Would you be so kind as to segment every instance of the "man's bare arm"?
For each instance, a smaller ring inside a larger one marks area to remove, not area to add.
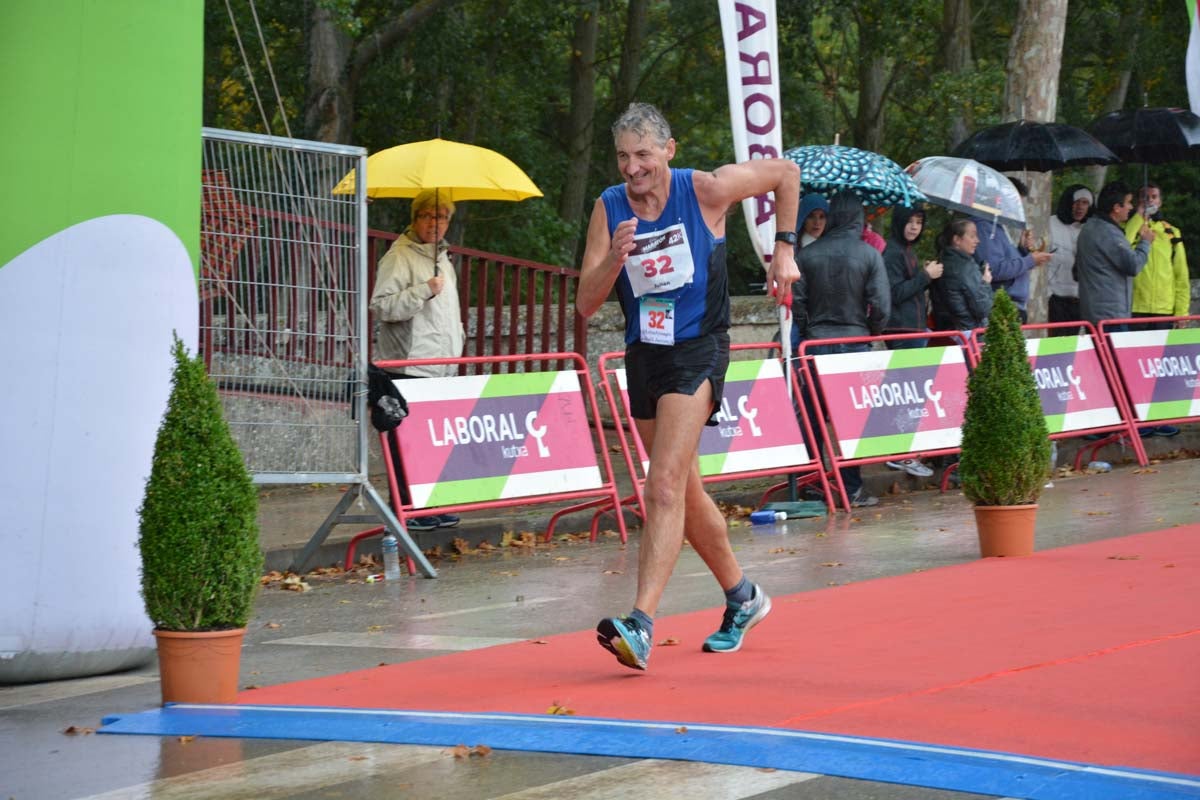
[[[636,218],[622,221],[613,234],[609,236],[606,210],[602,200],[597,199],[590,219],[585,249],[581,266],[581,275],[577,290],[576,309],[585,317],[589,317],[597,311],[606,300],[623,266],[625,259],[633,249],[637,223]]]
[[[799,167],[788,159],[755,159],[744,163],[724,165],[711,172],[693,172],[693,183],[706,220],[717,235],[724,235],[724,215],[729,206],[745,199],[770,192],[774,192],[776,223],[776,231],[794,231],[798,209],[801,178]],[[780,305],[790,303],[791,285],[801,278],[795,259],[794,246],[776,241],[767,273],[767,286]]]

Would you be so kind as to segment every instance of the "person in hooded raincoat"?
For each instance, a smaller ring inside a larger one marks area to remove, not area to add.
[[[804,279],[793,285],[794,325],[802,339],[819,339],[879,335],[885,328],[891,309],[891,294],[883,258],[876,249],[862,240],[864,212],[861,200],[851,192],[839,192],[830,203],[829,223],[823,236],[800,253],[800,268]],[[859,466],[840,469],[842,481],[852,507],[876,505],[879,499],[866,493]],[[869,343],[816,345],[805,352],[811,355],[868,351]],[[823,424],[815,409],[809,408],[809,416],[813,419],[818,451],[825,438]],[[805,391],[804,400],[810,403],[809,394]]]
[[[1092,191],[1082,184],[1074,184],[1067,187],[1060,196],[1054,213],[1049,220],[1049,251],[1051,255],[1047,273],[1049,290],[1048,321],[1054,323],[1080,320],[1079,285],[1073,274],[1077,240],[1081,229],[1095,201]],[[1049,336],[1069,336],[1078,334],[1078,328],[1063,327],[1049,330]]]

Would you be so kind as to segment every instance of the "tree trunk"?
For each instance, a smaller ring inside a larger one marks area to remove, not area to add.
[[[1019,0],[1018,17],[1009,45],[1003,115],[1004,120],[1026,119],[1039,122],[1053,122],[1056,115],[1059,80],[1067,12],[1067,0]],[[1032,230],[1036,242],[1048,236],[1048,221],[1051,209],[1052,174],[1048,172],[1026,174],[1024,178],[1029,188],[1029,195],[1025,200],[1027,227]],[[1045,269],[1037,268],[1030,273],[1030,294],[1027,306],[1029,322],[1045,322],[1047,317],[1048,289]]]
[[[327,3],[314,3],[310,30],[309,87],[304,116],[306,136],[319,141],[344,144],[351,142],[354,120],[354,98],[355,90],[364,73],[375,63],[379,56],[411,33],[419,23],[438,10],[462,0],[419,0],[405,11],[377,28],[364,29],[356,40],[347,33]]]
[[[1118,28],[1123,31],[1130,31],[1128,47],[1122,49],[1124,56],[1115,82],[1106,95],[1102,113],[1107,113],[1119,110],[1124,107],[1132,76],[1133,62],[1141,32],[1142,5],[1134,3],[1123,11]],[[1106,181],[1107,166],[1099,165],[1087,168],[1087,181],[1097,194]]]
[[[614,114],[619,116],[635,98],[640,78],[640,69],[648,24],[648,0],[630,0],[628,7],[627,20],[614,98]]]
[[[858,103],[854,123],[854,145],[859,148],[874,152],[881,152],[883,141],[884,115],[883,111],[886,94],[887,74],[887,60],[879,48],[870,48],[869,55],[860,56],[858,74],[859,82]]]
[[[568,155],[567,169],[558,208],[559,215],[564,221],[575,222],[582,220],[592,144],[595,106],[595,64],[598,30],[598,2],[592,0],[581,4],[575,25],[569,74],[571,104],[563,124],[562,136]],[[564,243],[564,250],[576,254],[581,227],[576,226],[574,238]]]
[[[309,95],[306,103],[304,119],[305,136],[314,140],[333,143],[349,143],[353,124],[353,93],[347,69],[352,43],[348,34],[338,26],[332,12],[324,4],[314,4],[310,32],[309,63]]]
[[[970,0],[944,0],[943,5],[942,51],[947,72],[956,74],[970,71],[973,67],[971,36],[971,13]],[[973,123],[967,106],[963,104],[950,109],[950,139],[948,152],[966,139],[969,134]]]

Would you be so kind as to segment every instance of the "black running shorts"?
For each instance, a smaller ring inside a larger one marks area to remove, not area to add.
[[[627,347],[625,358],[631,416],[636,419],[655,419],[658,399],[667,394],[694,395],[706,379],[712,384],[713,412],[706,424],[712,426],[717,424],[714,417],[722,402],[724,381],[729,360],[730,339],[727,332],[722,331],[668,345],[658,345],[636,342]]]

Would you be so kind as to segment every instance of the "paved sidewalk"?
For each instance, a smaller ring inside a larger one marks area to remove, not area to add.
[[[268,569],[286,571],[337,503],[346,487],[333,485],[273,486],[260,492],[259,523]],[[426,552],[437,546],[449,553],[453,539],[460,538],[474,546],[485,540],[497,545],[505,532],[544,531],[553,512],[567,505],[534,502],[509,509],[490,509],[462,512],[459,528],[411,533],[420,548]],[[884,501],[931,491],[936,493],[942,470],[938,469],[932,478],[916,478],[876,463],[862,468],[867,491]],[[756,508],[766,488],[786,478],[774,478],[709,484],[709,492],[721,503]],[[371,524],[336,525],[307,568],[342,563],[348,542],[357,533],[371,528]],[[1200,425],[1185,426],[1180,435],[1170,438],[1151,437],[1143,440],[1151,459],[1182,450],[1200,456]],[[591,510],[563,516],[556,525],[556,533],[579,533],[590,528]],[[1132,450],[1110,444],[1097,455],[1115,466],[1136,464]],[[1063,469],[1072,465],[1078,448],[1087,443],[1080,439],[1060,440],[1058,466]],[[630,494],[630,480],[619,452],[612,452],[611,457],[617,483],[623,496]],[[387,498],[386,477],[376,470],[379,458],[372,456],[372,483],[382,497]],[[356,545],[356,554],[379,552],[378,536]],[[616,529],[615,516],[610,513],[601,518],[601,529]],[[625,513],[631,537],[636,536],[638,521],[630,512]],[[346,513],[367,515],[371,510],[354,506]],[[771,496],[772,500],[788,500],[786,490]]]

